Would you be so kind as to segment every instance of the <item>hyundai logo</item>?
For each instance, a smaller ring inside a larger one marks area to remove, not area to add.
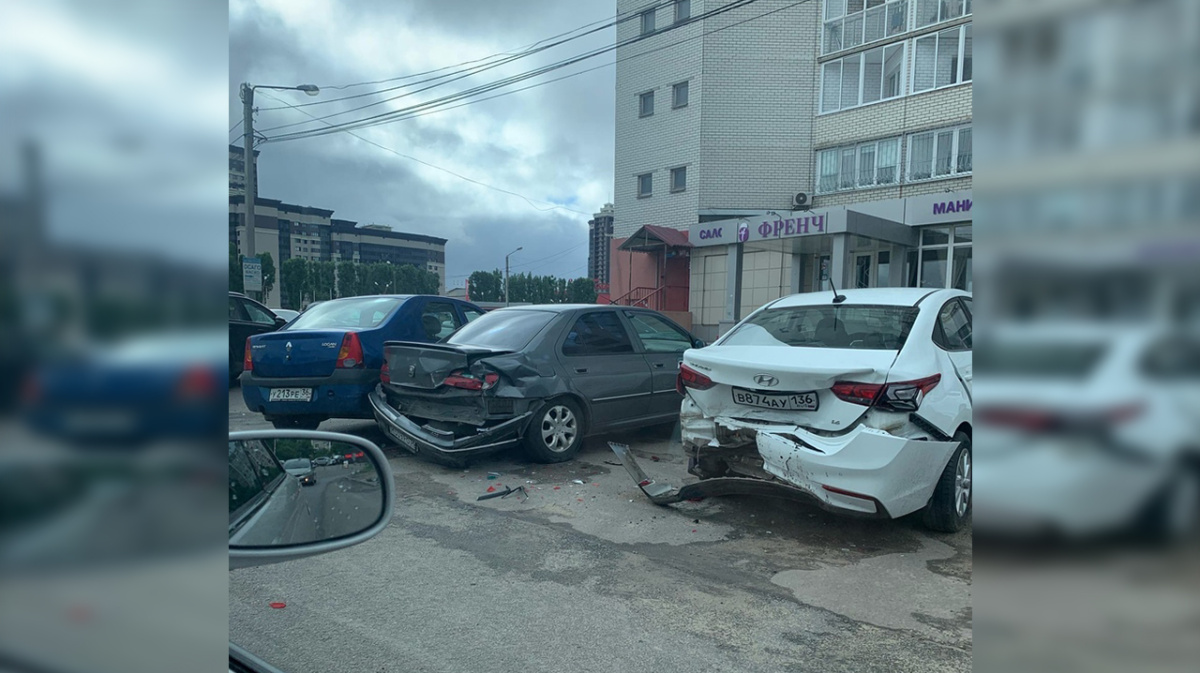
[[[765,387],[775,387],[779,382],[777,378],[768,374],[758,374],[754,376],[754,380],[757,385]]]

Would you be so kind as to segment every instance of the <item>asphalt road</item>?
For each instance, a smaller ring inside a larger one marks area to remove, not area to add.
[[[972,666],[971,530],[949,536],[929,534],[912,518],[893,522],[855,521],[794,504],[748,498],[723,498],[659,508],[646,500],[604,443],[608,438],[629,443],[646,471],[657,479],[684,481],[686,463],[677,439],[648,433],[592,439],[575,462],[553,466],[531,464],[504,454],[458,470],[428,464],[393,446],[369,421],[327,421],[320,429],[362,435],[384,447],[395,475],[398,497],[392,524],[374,540],[329,555],[229,573],[229,626],[231,639],[287,671],[463,671],[472,670],[672,672],[725,671],[967,671]],[[230,389],[230,430],[270,427],[245,409],[237,387]],[[525,486],[530,496],[476,501],[489,487]]]

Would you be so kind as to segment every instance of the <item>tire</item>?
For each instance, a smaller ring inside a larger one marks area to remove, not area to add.
[[[932,497],[924,510],[923,521],[925,526],[935,531],[950,533],[960,530],[970,516],[972,507],[972,486],[973,466],[970,435],[960,432],[952,438],[960,444],[950,458],[939,479]]]
[[[524,444],[527,455],[533,460],[543,463],[555,463],[569,461],[581,451],[586,430],[583,415],[577,403],[568,398],[557,398],[543,403],[533,416],[525,433]]]
[[[287,416],[268,419],[276,429],[285,430],[289,429],[308,430],[316,430],[323,419],[313,416]]]
[[[1200,526],[1200,471],[1186,466],[1180,466],[1151,502],[1143,517],[1140,528],[1149,543],[1160,545],[1168,545],[1178,542],[1195,533]]]

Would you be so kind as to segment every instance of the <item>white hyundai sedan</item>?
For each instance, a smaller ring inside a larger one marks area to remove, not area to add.
[[[971,512],[972,344],[971,295],[963,291],[910,288],[883,288],[800,294],[779,299],[752,313],[709,347],[685,351],[679,374],[682,438],[691,473],[703,479],[684,495],[703,495],[706,482],[712,482],[712,494],[767,491],[765,484],[789,489],[829,510],[894,519],[923,509],[926,526],[947,533],[962,527]],[[749,480],[757,480],[754,489],[738,488]]]

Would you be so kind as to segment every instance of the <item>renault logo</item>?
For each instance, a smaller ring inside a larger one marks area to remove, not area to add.
[[[290,359],[292,348],[292,344],[290,341],[285,344],[286,355],[285,353],[285,359],[291,360]]]
[[[757,385],[765,387],[775,387],[779,382],[777,378],[768,374],[758,374],[754,376],[754,380]]]

